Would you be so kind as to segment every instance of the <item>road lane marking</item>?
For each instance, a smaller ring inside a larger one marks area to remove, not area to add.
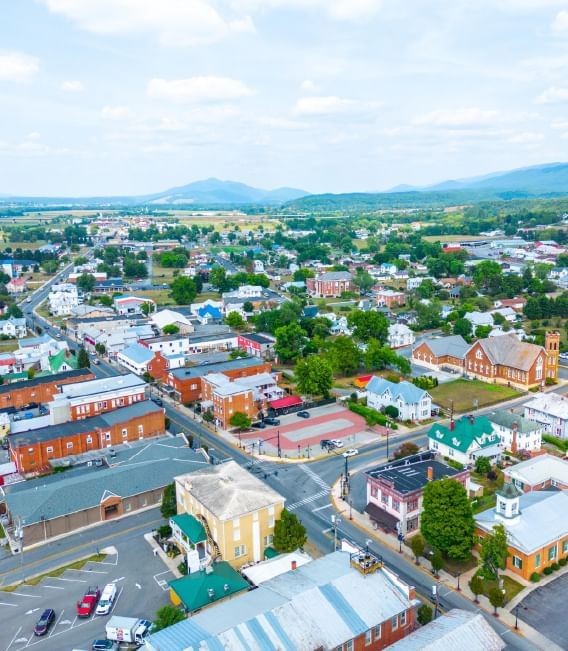
[[[39,606],[38,608],[31,609],[25,612],[26,615],[29,615],[34,613],[40,610]]]
[[[41,596],[39,595],[32,595],[23,593],[15,592],[16,591],[10,593],[10,594],[27,597],[34,598],[41,598]]]
[[[52,579],[57,580],[68,582],[78,582],[87,583],[87,581],[86,580],[78,579],[71,579],[60,577],[51,577]]]
[[[331,503],[316,508],[311,510],[313,511],[311,512],[316,512],[329,508],[330,508],[333,506]]]
[[[40,586],[42,587],[52,589],[64,590],[66,588],[58,586],[44,585]]]
[[[4,602],[0,602],[0,605],[15,607],[18,607],[18,604],[13,604]]]
[[[71,571],[73,571],[89,573],[105,574],[109,574],[108,573],[107,571],[94,570],[90,569],[84,570],[86,569],[75,569]]]

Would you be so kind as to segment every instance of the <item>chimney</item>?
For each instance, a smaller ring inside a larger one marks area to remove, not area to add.
[[[512,438],[511,451],[512,451],[514,455],[517,451],[517,441],[518,429],[518,425],[515,421],[512,425]]]
[[[470,424],[473,425],[474,423],[474,416],[472,413],[469,417]]]
[[[294,571],[297,569],[297,562],[296,560],[292,560],[291,563],[291,570]]]
[[[430,466],[427,469],[427,478],[429,482],[432,481],[433,481],[434,477],[433,468],[434,467]]]

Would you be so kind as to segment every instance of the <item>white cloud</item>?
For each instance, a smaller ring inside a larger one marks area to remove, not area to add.
[[[313,81],[309,79],[305,79],[301,84],[301,89],[308,92],[315,92],[319,89],[318,88],[317,84]]]
[[[39,69],[39,62],[37,58],[20,52],[0,52],[0,81],[15,81],[19,82],[28,80],[36,74]]]
[[[129,108],[125,106],[104,106],[101,111],[102,117],[106,119],[117,120],[123,119],[127,118],[131,116],[131,112]]]
[[[543,104],[560,103],[568,101],[568,87],[560,87],[554,86],[547,89],[540,95],[535,99],[535,103],[539,104]]]
[[[253,95],[254,91],[240,80],[211,76],[202,76],[176,80],[153,79],[148,83],[147,94],[153,98],[192,103],[232,100]]]
[[[272,117],[263,117],[259,119],[260,125],[278,130],[288,130],[286,131],[304,130],[310,128],[309,123],[284,118]]]
[[[442,109],[430,112],[414,119],[413,124],[419,126],[434,126],[455,129],[477,127],[494,123],[498,115],[496,111],[492,110],[485,110],[478,108],[458,108],[456,109]]]
[[[41,0],[51,12],[65,16],[79,27],[90,32],[113,35],[144,32],[157,34],[161,45],[179,47],[212,43],[222,39],[231,29],[216,9],[203,0]]]
[[[250,11],[258,11],[274,9],[289,9],[303,11],[318,11],[326,13],[328,17],[334,20],[356,22],[371,18],[378,12],[382,5],[382,0],[234,0],[231,5],[237,9],[244,9]]]
[[[251,17],[248,15],[241,18],[235,19],[229,22],[229,27],[231,31],[239,33],[255,33],[256,31],[253,21]]]
[[[554,30],[560,32],[564,32],[568,31],[568,10],[561,10],[556,16],[552,26]]]
[[[552,129],[564,130],[568,130],[568,121],[558,121],[551,123],[551,125],[550,125]]]
[[[544,135],[542,133],[534,132],[524,132],[512,135],[508,140],[510,143],[519,144],[532,144],[540,142],[544,139]]]
[[[343,113],[355,110],[362,108],[362,103],[356,100],[342,98],[335,96],[318,96],[314,97],[305,97],[298,99],[294,107],[293,112],[298,115],[321,115]]]
[[[62,82],[61,89],[67,92],[71,92],[76,93],[82,92],[84,89],[84,85],[81,81],[77,80],[67,80]]]

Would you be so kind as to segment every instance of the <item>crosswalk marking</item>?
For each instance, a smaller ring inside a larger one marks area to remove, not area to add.
[[[299,468],[311,478],[315,482],[322,488],[329,490],[329,485],[317,474],[310,468],[304,464],[299,464]]]
[[[323,497],[326,497],[329,493],[329,488],[326,489],[314,494],[296,502],[286,507],[288,511],[291,511],[317,500]]]

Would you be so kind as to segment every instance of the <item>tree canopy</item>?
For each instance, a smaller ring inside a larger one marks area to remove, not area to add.
[[[197,295],[197,291],[195,283],[193,279],[185,276],[177,276],[170,285],[172,298],[179,305],[186,305],[192,303]]]
[[[299,392],[311,397],[316,396],[322,396],[327,397],[333,385],[333,371],[331,365],[326,359],[316,355],[311,355],[309,357],[299,360],[295,367],[294,374]]]
[[[275,522],[273,543],[274,547],[277,551],[285,553],[294,551],[299,548],[303,547],[307,539],[307,533],[306,529],[295,514],[283,509],[280,518]]]

